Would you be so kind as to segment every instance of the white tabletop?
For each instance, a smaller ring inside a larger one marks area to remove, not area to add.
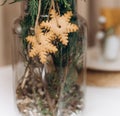
[[[120,116],[120,88],[103,88],[91,87],[87,87],[86,100],[86,106],[84,116]],[[6,66],[8,67],[1,67],[0,70],[0,103],[0,116],[16,116],[15,113],[14,102],[13,98],[12,85],[12,70],[11,66]]]

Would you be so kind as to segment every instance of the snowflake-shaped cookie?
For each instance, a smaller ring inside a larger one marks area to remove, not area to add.
[[[48,29],[54,33],[63,45],[67,45],[68,41],[68,34],[72,32],[76,32],[78,30],[78,26],[75,24],[70,23],[70,20],[72,16],[73,15],[71,11],[69,11],[63,15],[61,16],[56,13],[55,10],[52,9],[50,13],[50,18],[52,18],[48,21],[47,19],[47,21],[43,21],[40,25],[43,29],[44,28]]]
[[[52,39],[53,41],[54,35],[53,36],[52,32],[43,33],[41,29],[38,27],[37,26],[36,33],[34,36],[29,36],[26,38],[28,42],[32,45],[32,47],[29,53],[29,55],[30,57],[39,56],[41,63],[44,63],[42,64],[46,63],[48,54],[53,53],[55,53],[57,50],[56,45],[55,47],[52,43]]]

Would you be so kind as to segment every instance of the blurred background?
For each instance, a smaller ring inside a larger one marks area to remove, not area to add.
[[[120,0],[99,0],[101,1],[93,0],[88,0],[89,2],[89,8],[88,13],[89,11],[89,17],[88,15],[89,19],[90,24],[89,22],[90,25],[89,28],[90,26],[89,33],[90,31],[89,40],[89,44],[92,44],[93,45],[95,41],[93,43],[93,39],[94,40],[96,35],[94,34],[96,34],[99,27],[98,20],[99,18],[102,14],[102,10],[106,8],[106,9],[110,10],[108,9],[120,9]],[[119,20],[118,17],[119,16],[115,17],[112,18],[115,18]],[[109,19],[111,18],[110,16]],[[114,13],[115,15],[115,12]],[[113,13],[112,14],[113,16]]]
[[[88,78],[88,82],[87,80],[88,85],[101,86],[108,87],[119,87],[120,85],[120,0],[99,0],[101,1],[93,0],[89,0],[89,4],[88,17],[89,23],[88,21],[89,28],[88,43],[87,58]]]

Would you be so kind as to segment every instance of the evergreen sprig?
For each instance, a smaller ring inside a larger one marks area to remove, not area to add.
[[[33,28],[34,24],[35,26],[35,22],[38,11],[38,0],[29,0],[28,5],[28,13],[31,17],[31,19],[32,23],[31,23]]]

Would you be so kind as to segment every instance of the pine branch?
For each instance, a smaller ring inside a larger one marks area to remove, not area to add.
[[[38,0],[29,0],[28,5],[28,13],[31,17],[32,25],[32,28],[35,24],[36,17],[38,13]]]

